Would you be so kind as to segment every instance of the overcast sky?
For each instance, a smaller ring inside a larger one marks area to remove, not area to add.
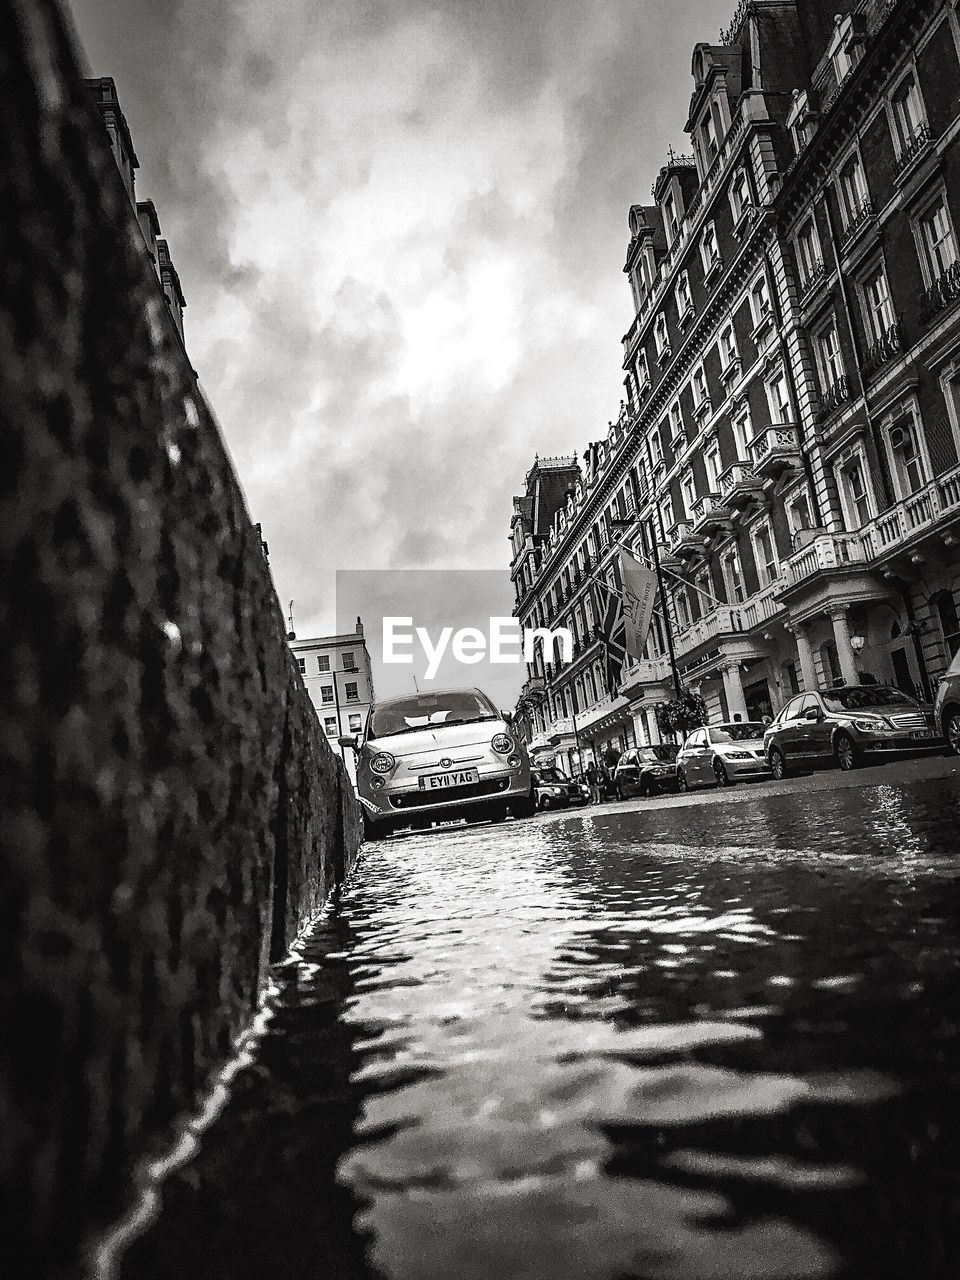
[[[534,455],[579,451],[604,433],[621,397],[620,338],[632,319],[623,265],[629,204],[646,200],[668,145],[690,150],[682,130],[692,85],[689,62],[697,40],[714,42],[736,6],[729,0],[289,0],[72,0],[73,16],[93,74],[114,75],[139,155],[138,195],[154,199],[187,295],[187,348],[224,428],[254,519],[262,522],[280,598],[293,599],[300,636],[334,628],[334,569],[507,568],[510,504]]]

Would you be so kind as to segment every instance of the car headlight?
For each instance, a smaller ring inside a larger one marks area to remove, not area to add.
[[[380,752],[372,758],[370,766],[373,772],[379,774],[386,774],[392,771],[396,765],[396,761],[392,754],[385,752]]]
[[[888,723],[883,719],[855,719],[851,720],[852,725],[859,730],[864,731],[873,731],[890,727]]]
[[[752,758],[749,752],[741,750],[733,750],[724,753],[724,758],[734,760],[748,760]]]
[[[509,735],[502,733],[498,733],[492,738],[491,745],[493,750],[499,754],[506,754],[512,751],[514,746],[513,740]]]

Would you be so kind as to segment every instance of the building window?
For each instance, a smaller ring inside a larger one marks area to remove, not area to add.
[[[306,659],[303,657],[297,657],[297,661],[299,670],[301,674],[305,674],[306,668]]]
[[[685,588],[681,587],[677,589],[674,596],[679,628],[686,629],[691,625],[691,618],[690,605],[687,592]]]
[[[867,487],[862,458],[858,455],[844,464],[840,471],[841,491],[848,530],[853,531],[862,527],[870,520],[872,514],[870,498]]]
[[[770,297],[766,277],[762,275],[752,287],[750,297],[752,313],[755,326],[758,327],[768,319],[771,313]]]
[[[332,705],[334,702],[334,691],[332,687],[328,685],[322,686],[320,691],[321,695],[321,705]]]
[[[738,411],[734,413],[731,422],[734,439],[738,458],[742,461],[750,461],[750,442],[752,434],[752,426],[748,408],[745,406]]]
[[[359,701],[358,686],[358,682],[345,682],[345,696],[347,701]]]
[[[812,216],[803,223],[796,236],[795,247],[798,265],[804,286],[809,286],[822,270],[822,263],[819,244]]]
[[[905,498],[917,492],[926,482],[925,466],[919,447],[914,421],[910,415],[906,415],[890,426],[888,439],[897,489],[900,497]]]
[[[708,398],[708,388],[704,366],[700,365],[695,368],[692,378],[692,388],[695,405],[698,407],[703,404]]]
[[[326,736],[333,737],[337,735],[337,723],[335,717],[325,717],[323,722]]]
[[[656,348],[658,357],[669,356],[670,351],[670,347],[666,316],[661,312],[656,319],[654,327],[654,335]]]
[[[787,423],[791,421],[789,396],[787,390],[786,376],[782,368],[772,375],[766,385],[772,420],[774,424]]]
[[[720,262],[720,256],[717,235],[714,223],[706,225],[701,241],[700,250],[705,277],[709,277],[712,271]]]
[[[779,576],[779,562],[770,528],[767,524],[763,524],[755,531],[753,538],[758,569],[762,585],[766,586],[777,580]]]
[[[649,372],[646,354],[645,350],[640,350],[637,357],[635,378],[638,391],[638,395],[642,395],[648,387],[650,380]]]
[[[718,152],[718,143],[717,132],[711,109],[708,109],[703,121],[701,133],[703,144],[707,169]]]
[[[719,344],[722,371],[726,372],[737,360],[738,356],[734,326],[731,322],[725,326],[720,335]]]
[[[925,122],[923,107],[915,75],[911,70],[901,81],[891,96],[891,107],[894,126],[894,132],[898,150],[901,154],[913,144]]]
[[[868,203],[868,194],[864,172],[858,153],[854,152],[841,167],[839,175],[839,189],[841,210],[845,227],[849,228],[857,222]]]
[[[686,514],[689,519],[692,515],[694,506],[697,501],[695,483],[692,475],[688,474],[682,480],[682,488],[683,498]]]
[[[682,447],[685,442],[684,427],[681,408],[679,402],[675,402],[670,408],[668,412],[669,427],[671,440],[674,444],[676,448]]]
[[[734,175],[731,184],[729,197],[734,223],[738,224],[751,204],[747,169],[740,167]]]
[[[676,288],[676,302],[678,315],[681,320],[691,311],[693,306],[688,274],[684,272],[679,276]]]
[[[806,491],[802,491],[788,501],[786,509],[790,531],[794,534],[814,527],[809,497]]]
[[[329,655],[318,655],[318,670],[321,674],[330,672],[330,659]]]
[[[663,448],[659,430],[655,428],[651,433],[648,442],[651,468],[655,469],[663,463]]]
[[[942,193],[930,204],[919,218],[917,224],[918,236],[920,243],[922,264],[928,285],[934,284],[957,260],[957,248],[950,217]]]
[[[871,343],[879,342],[895,324],[896,319],[883,266],[879,264],[864,279],[861,288],[861,295],[866,327]]]
[[[705,454],[705,466],[708,491],[715,494],[719,491],[720,483],[721,464],[719,448],[715,443]]]
[[[352,733],[359,733],[362,726],[362,717],[358,714],[351,714],[348,720],[349,728]]]
[[[844,371],[836,323],[831,317],[817,332],[815,336],[816,354],[822,389],[825,394],[840,384]]]
[[[936,614],[947,655],[948,663],[960,649],[960,618],[954,596],[951,591],[941,591],[930,602]]]
[[[356,671],[357,667],[355,659],[355,654],[352,652],[344,652],[341,659],[343,671]]]
[[[730,603],[739,604],[745,599],[745,594],[739,557],[736,549],[732,549],[722,557],[721,563],[723,575]]]
[[[663,206],[664,223],[667,235],[668,245],[672,243],[676,236],[679,226],[675,197],[673,191],[669,191],[664,195]]]

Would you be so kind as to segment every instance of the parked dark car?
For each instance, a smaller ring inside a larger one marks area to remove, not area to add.
[[[797,695],[784,707],[765,733],[764,745],[774,778],[783,778],[791,769],[834,765],[843,770],[854,769],[868,757],[942,750],[942,740],[939,736],[932,709],[895,687],[878,685],[850,685]]]
[[[960,754],[960,652],[957,653],[940,681],[935,702],[935,719],[952,754]]]
[[[589,787],[585,784],[565,776],[554,766],[542,766],[532,769],[532,775],[536,808],[540,810],[554,808],[563,808],[589,803],[590,799]]]
[[[616,793],[621,800],[634,796],[649,796],[665,791],[677,790],[677,777],[675,764],[678,750],[677,746],[671,743],[629,749],[621,755],[614,774]]]

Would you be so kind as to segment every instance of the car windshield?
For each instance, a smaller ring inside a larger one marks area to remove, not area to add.
[[[835,689],[822,694],[824,704],[828,710],[835,712],[894,706],[916,707],[920,704],[912,697],[893,687],[881,686],[855,686]]]
[[[639,754],[640,761],[645,764],[670,764],[675,762],[679,748],[674,744],[657,744],[644,748]]]
[[[437,693],[423,693],[386,702],[376,707],[372,714],[368,737],[372,739],[452,725],[499,719],[500,715],[487,698],[477,690],[457,690]]]
[[[568,780],[553,766],[536,770],[536,777],[541,782],[561,784]]]
[[[720,744],[759,739],[763,738],[766,726],[760,722],[746,722],[727,724],[711,727],[710,732],[711,741],[716,744]]]

